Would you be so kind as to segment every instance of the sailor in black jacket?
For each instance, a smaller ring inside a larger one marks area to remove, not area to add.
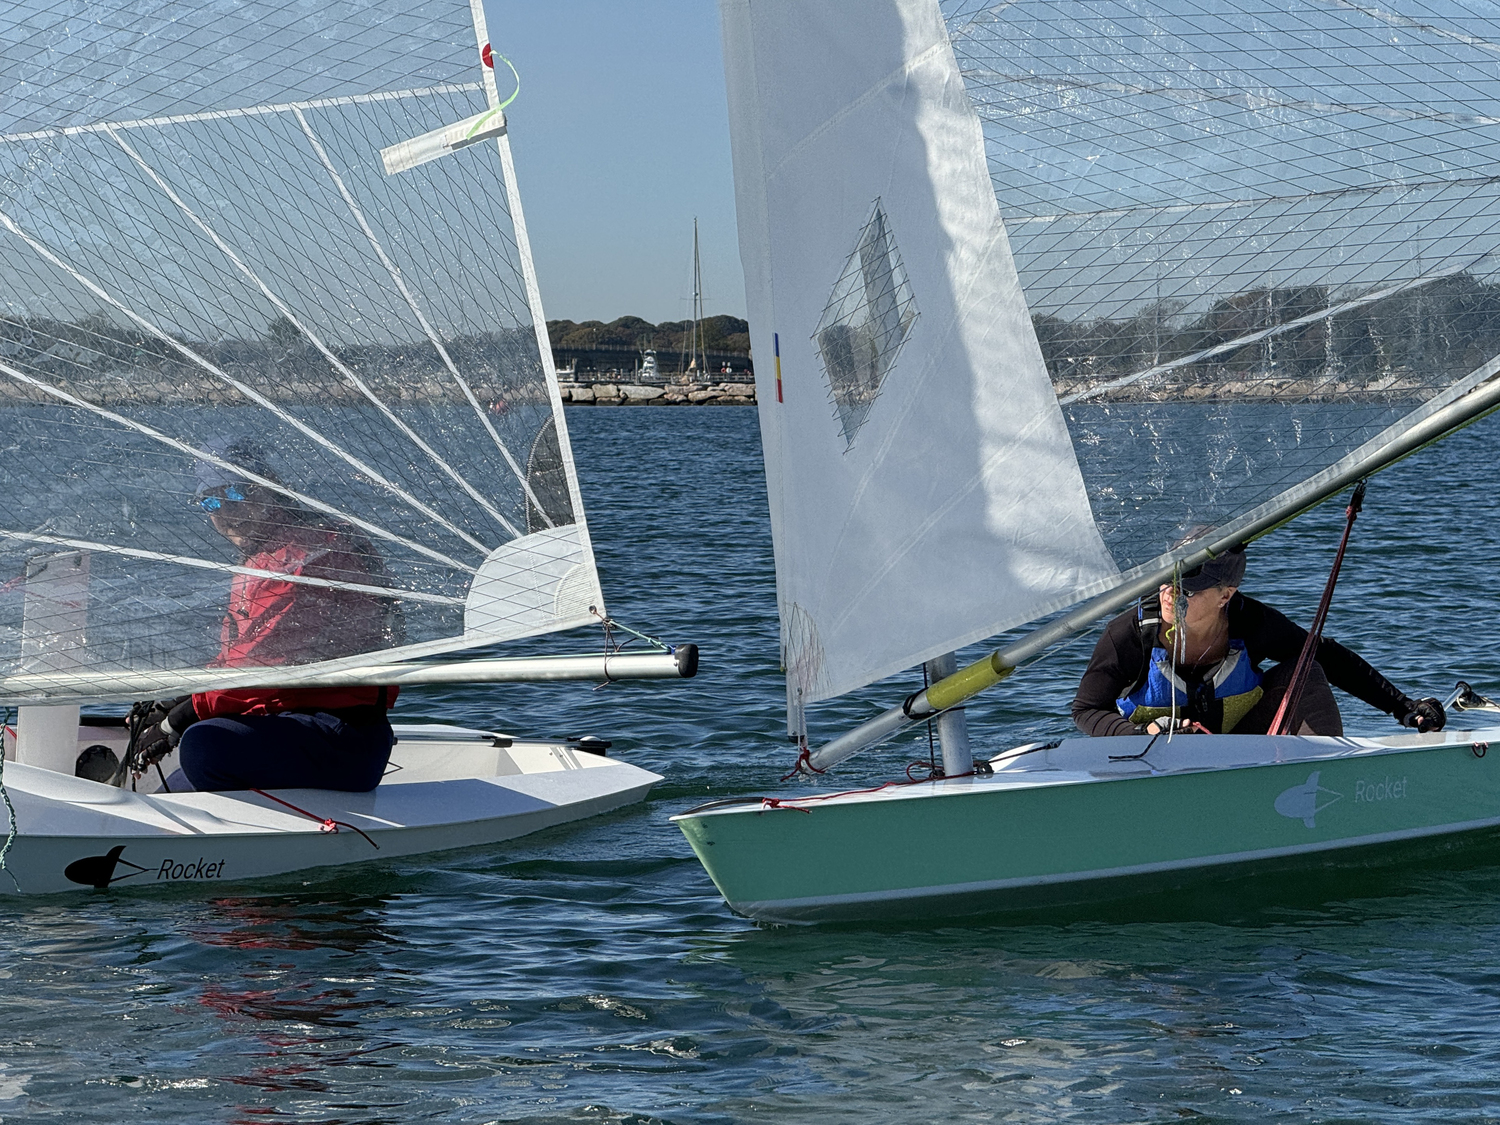
[[[1236,547],[1180,577],[1183,629],[1174,628],[1173,586],[1163,585],[1158,596],[1113,619],[1098,641],[1071,708],[1076,725],[1088,735],[1122,735],[1158,732],[1168,726],[1174,709],[1180,728],[1206,730],[1212,733],[1265,733],[1271,724],[1308,633],[1274,608],[1238,592],[1245,568],[1244,547]],[[1359,656],[1332,639],[1322,638],[1291,731],[1302,734],[1341,735],[1342,724],[1329,683],[1420,731],[1440,730],[1446,718],[1437,699],[1410,699]],[[1261,672],[1263,661],[1278,662]]]

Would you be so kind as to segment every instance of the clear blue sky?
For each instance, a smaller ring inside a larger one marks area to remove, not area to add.
[[[744,316],[744,290],[738,255],[717,3],[702,0],[485,0],[490,37],[496,49],[513,60],[523,79],[520,97],[507,109],[520,186],[547,318],[608,321],[629,313],[657,323],[690,315],[692,218],[699,218],[706,313]]]

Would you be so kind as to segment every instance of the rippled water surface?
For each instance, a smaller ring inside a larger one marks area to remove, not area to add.
[[[1476,1121],[1500,1118],[1500,859],[1479,854],[1459,865],[1393,870],[1339,885],[1251,886],[1162,918],[830,930],[757,928],[729,914],[668,816],[706,798],[775,790],[786,765],[769,540],[752,409],[576,410],[569,416],[612,613],[636,627],[703,646],[703,672],[684,684],[476,688],[403,692],[398,718],[451,720],[535,735],[590,730],[615,740],[613,753],[668,777],[644,805],[504,846],[250,888],[207,900],[185,889],[0,903],[0,1113],[8,1121],[318,1122],[1161,1121]],[[1494,568],[1500,424],[1482,423],[1375,479],[1329,626],[1410,692],[1444,696],[1459,676],[1500,692]],[[969,712],[976,742],[996,748],[1067,729],[1067,703],[1092,641],[1086,639],[1030,670]],[[1331,504],[1255,546],[1246,588],[1307,619],[1336,544],[1341,511]],[[817,722],[830,735],[912,689],[900,680],[823,709]],[[839,785],[890,778],[926,743],[892,745],[848,764]],[[1346,700],[1351,731],[1386,731],[1391,721]]]

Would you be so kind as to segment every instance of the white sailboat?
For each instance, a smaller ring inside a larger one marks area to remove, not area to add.
[[[527,742],[493,731],[401,726],[388,774],[374,792],[170,793],[154,770],[121,787],[75,775],[80,749],[120,757],[126,732],[80,718],[80,705],[235,689],[691,676],[693,647],[519,658],[451,659],[453,653],[601,622],[606,612],[580,496],[480,0],[406,7],[339,0],[312,5],[107,2],[0,11],[0,374],[0,702],[19,711],[7,732],[3,791],[10,816],[0,891],[36,893],[96,886],[218,882],[496,841],[640,800],[659,777],[606,756],[600,739]],[[212,527],[201,503],[204,477],[253,484],[283,518],[333,537],[359,558],[357,574],[255,569]],[[272,660],[233,660],[219,638],[231,581],[249,576],[318,590],[324,606],[381,604],[383,625],[356,635],[335,609]]]
[[[721,0],[740,234],[755,351],[779,361],[758,374],[790,730],[804,771],[820,771],[919,722],[937,729],[945,777],[845,794],[820,792],[716,803],[675,818],[731,907],[752,917],[783,921],[980,911],[1051,902],[1085,903],[1206,874],[1369,854],[1369,849],[1500,826],[1500,779],[1485,752],[1494,730],[1337,738],[1241,735],[1081,739],[973,754],[961,704],[1054,644],[1500,404],[1500,190],[1486,171],[1500,96],[1493,69],[1500,24],[1492,14],[1413,1],[1380,7],[1306,0],[1221,7],[1187,0],[885,0],[880,4]],[[821,747],[809,736],[808,706],[925,664],[932,685]],[[956,649],[1025,625],[1030,634],[959,670]]]

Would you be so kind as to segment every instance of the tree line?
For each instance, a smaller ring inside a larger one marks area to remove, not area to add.
[[[569,320],[548,320],[547,327],[553,349],[581,349],[626,348],[641,351],[649,348],[664,354],[679,353],[691,347],[692,320],[654,324],[636,316],[624,316],[607,323],[596,320],[577,322]],[[749,327],[747,320],[727,315],[718,315],[700,320],[701,336],[697,345],[705,351],[746,355],[750,353]]]
[[[1331,315],[1327,311],[1348,300],[1319,285],[1268,287],[1242,292],[1218,301],[1201,315],[1185,321],[1180,303],[1164,302],[1145,306],[1128,318],[1067,319],[1039,314],[1032,318],[1052,381],[1063,392],[1173,364],[1178,365],[1141,385],[1136,393],[1156,395],[1231,383],[1237,392],[1254,383],[1306,391],[1318,383],[1336,383],[1341,394],[1405,392],[1454,379],[1500,354],[1500,288],[1463,273],[1431,280]]]

